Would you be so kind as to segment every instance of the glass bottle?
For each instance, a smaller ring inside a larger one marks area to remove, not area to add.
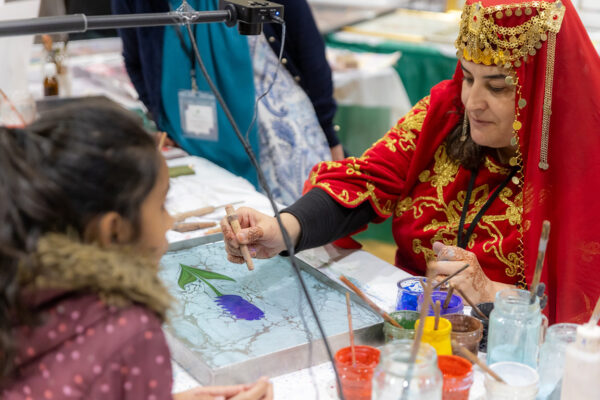
[[[471,316],[460,314],[444,315],[444,318],[450,322],[452,327],[451,340],[456,342],[466,348],[472,353],[476,355],[478,354],[480,341],[482,339],[483,325],[481,321]],[[453,347],[453,355],[462,355],[457,352]]]
[[[560,383],[564,371],[565,355],[567,345],[575,341],[577,328],[578,324],[566,323],[560,323],[549,327],[546,334],[545,339],[540,351],[540,358],[538,371],[540,380],[540,388],[537,399],[540,400],[560,400]]]
[[[373,400],[396,400],[400,399],[407,400],[440,400],[442,396],[442,375],[439,369],[435,350],[429,345],[425,343],[420,344],[415,363],[409,365],[410,354],[413,341],[404,339],[389,343],[382,347],[382,358],[375,370],[373,381]]]
[[[536,295],[532,303],[530,299],[530,292],[523,290],[510,288],[499,291],[496,295],[494,303],[494,308],[490,315],[489,322],[487,363],[490,365],[498,362],[507,361],[522,363],[536,369],[537,367],[539,350],[543,329],[547,324],[547,318],[541,314],[539,299]]]
[[[56,64],[52,62],[47,62],[44,66],[44,79],[43,83],[44,91],[44,96],[57,96],[59,93],[59,88],[57,76],[57,71]]]

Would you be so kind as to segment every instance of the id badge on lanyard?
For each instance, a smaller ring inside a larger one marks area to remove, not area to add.
[[[193,53],[186,48],[184,43],[183,36],[179,29],[175,29],[178,35],[183,49],[189,54],[191,62],[190,77],[191,75],[191,90],[183,89],[178,91],[178,99],[180,115],[181,127],[183,135],[188,138],[212,141],[218,141],[218,127],[216,97],[211,92],[203,91],[199,91],[196,79],[195,59]]]
[[[183,135],[190,138],[214,141],[218,141],[218,128],[216,98],[213,93],[195,90],[180,90],[178,96],[181,124]]]

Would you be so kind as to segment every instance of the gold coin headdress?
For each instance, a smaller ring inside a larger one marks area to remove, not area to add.
[[[565,8],[561,1],[550,2],[536,1],[484,7],[481,2],[465,4],[461,19],[459,35],[455,43],[458,57],[480,64],[501,66],[508,70],[507,82],[518,85],[515,70],[532,57],[542,48],[542,43],[548,41],[547,58],[540,161],[539,165],[541,169],[548,169],[548,141],[553,78],[556,35],[560,29],[565,12]],[[518,24],[509,26],[512,21],[501,24],[502,19],[506,20],[514,16]],[[517,131],[522,127],[517,115],[513,128]],[[519,98],[519,108],[524,108],[526,103],[525,99]]]

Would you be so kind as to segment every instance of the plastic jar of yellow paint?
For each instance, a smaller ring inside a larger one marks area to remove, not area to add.
[[[439,321],[438,329],[434,330],[435,317],[426,317],[421,341],[430,344],[436,351],[438,355],[452,355],[451,338],[451,333],[452,327],[451,322],[444,318],[440,318]],[[417,320],[415,324],[415,331],[417,331],[421,320]]]

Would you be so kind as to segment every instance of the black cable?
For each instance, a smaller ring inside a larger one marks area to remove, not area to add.
[[[278,62],[274,73],[273,78],[270,84],[264,93],[257,98],[255,102],[253,116],[250,124],[244,136],[245,140],[249,140],[249,134],[257,118],[258,109],[258,105],[261,100],[270,92],[277,78],[283,55],[284,51],[284,43],[286,36],[286,25],[284,20],[276,16],[272,16],[272,19],[282,25],[282,43],[279,54],[278,58]]]
[[[291,242],[289,235],[282,222],[279,211],[261,168],[250,146],[242,135],[230,111],[217,88],[212,81],[205,67],[197,46],[189,21],[185,23],[199,66],[213,93],[217,99],[249,158],[251,162],[257,171],[259,183],[265,192],[269,200],[282,234],[283,239],[289,255],[290,262],[296,274],[306,298],[322,338],[329,358],[332,364],[338,386],[341,399],[345,400],[342,389],[341,382],[329,343],[303,278],[302,279],[301,272],[294,259],[294,247]],[[281,19],[277,21],[273,15],[272,17],[275,21],[280,23]],[[284,43],[282,43],[281,55],[283,52]],[[281,25],[285,26],[285,22]]]
[[[298,309],[298,313],[305,331],[308,342],[308,359],[309,375],[318,400],[320,398],[318,388],[312,367],[313,355],[313,337],[305,317],[302,299],[304,294],[302,290],[302,286],[298,285],[299,296]],[[280,48],[278,59],[272,80],[265,91],[255,100],[253,116],[244,136],[247,141],[249,140],[249,134],[257,118],[259,102],[271,91],[277,78],[284,51],[284,44]],[[285,21],[279,17],[273,16],[273,20],[274,20],[282,25],[282,45],[285,41],[286,35],[286,28]],[[260,44],[255,43],[255,47]]]

